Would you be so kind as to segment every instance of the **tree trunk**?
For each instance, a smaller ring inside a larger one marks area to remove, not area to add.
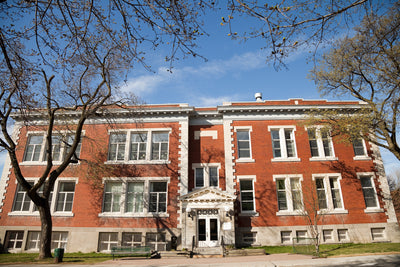
[[[41,228],[41,238],[39,254],[38,259],[51,258],[52,258],[51,249],[52,226],[52,219],[50,209],[48,202],[46,200],[44,206],[38,206],[39,214],[40,212]]]

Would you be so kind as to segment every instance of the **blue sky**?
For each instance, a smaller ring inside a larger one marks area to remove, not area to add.
[[[227,17],[226,13],[207,15],[205,27],[210,35],[200,39],[196,51],[208,60],[206,61],[200,58],[187,58],[174,63],[172,73],[168,72],[169,63],[165,63],[165,51],[157,51],[158,53],[148,53],[147,56],[154,73],[139,69],[133,69],[124,86],[124,90],[133,92],[148,104],[183,103],[198,107],[207,107],[221,105],[225,101],[253,101],[255,92],[261,92],[264,99],[276,100],[293,98],[314,99],[322,99],[313,81],[306,78],[312,66],[309,49],[304,48],[290,55],[285,62],[288,68],[277,71],[271,62],[266,62],[266,54],[271,51],[259,49],[264,46],[263,40],[255,40],[245,41],[233,40],[228,36],[229,30],[227,25],[220,26],[221,16]],[[387,174],[400,168],[400,163],[390,152],[381,150]],[[238,31],[249,26],[249,21],[243,21],[245,23],[239,26]],[[338,100],[348,100],[352,98],[346,98]]]
[[[198,107],[206,107],[220,105],[225,101],[253,101],[255,92],[261,92],[264,99],[276,100],[293,98],[314,99],[320,99],[321,97],[313,82],[306,78],[313,63],[307,63],[309,59],[308,49],[302,49],[290,55],[286,61],[288,68],[277,71],[273,66],[272,62],[266,62],[266,54],[270,51],[259,49],[265,45],[262,40],[252,40],[245,42],[231,39],[228,35],[229,30],[227,25],[220,26],[221,16],[227,17],[228,14],[216,12],[205,17],[205,28],[210,35],[199,38],[197,52],[208,60],[190,57],[174,62],[172,73],[167,71],[169,63],[165,62],[165,57],[168,51],[162,47],[156,51],[151,50],[146,53],[147,63],[151,65],[154,72],[150,72],[138,66],[131,71],[122,90],[131,91],[148,104],[183,103]],[[400,162],[388,152],[382,151],[386,169],[388,173],[400,168]],[[248,27],[252,22],[248,20],[241,20],[234,30],[239,31]],[[0,169],[6,156],[3,152],[0,156]]]

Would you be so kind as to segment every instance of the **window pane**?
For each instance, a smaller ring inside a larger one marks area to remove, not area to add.
[[[287,153],[287,157],[294,157],[295,155],[294,141],[292,136],[292,132],[294,132],[290,129],[285,129],[284,131],[285,135],[286,147]]]
[[[255,210],[254,205],[254,200],[253,181],[251,180],[240,180],[240,187],[241,205],[242,211],[253,211]]]
[[[210,167],[209,170],[209,186],[218,186],[218,168],[216,167]]]
[[[279,135],[279,131],[277,130],[272,130],[271,132],[272,142],[273,150],[273,154],[274,158],[278,158],[281,157],[280,139]]]
[[[132,133],[131,136],[131,143],[130,160],[145,160],[146,158],[147,138],[147,133]]]
[[[31,135],[33,136],[29,136],[29,138],[27,144],[26,150],[24,158],[24,161],[39,161],[40,159],[40,154],[42,146],[43,140],[43,136],[41,135]]]
[[[143,212],[143,201],[144,187],[144,183],[142,182],[130,182],[129,184],[128,182],[127,193],[127,201],[126,199],[127,205],[127,209],[126,207],[127,212]]]
[[[195,187],[203,187],[204,185],[204,172],[203,168],[196,168],[195,171]]]
[[[376,200],[376,195],[372,181],[371,177],[360,177],[363,193],[366,207],[369,208],[374,207],[378,207],[377,198]]]
[[[124,160],[125,150],[126,134],[124,133],[113,133],[111,134],[110,135],[110,142],[109,147],[108,160]]]
[[[249,132],[247,131],[237,131],[238,150],[239,158],[250,158],[250,145]]]
[[[334,208],[342,208],[342,204],[341,200],[340,191],[339,187],[338,180],[337,178],[331,178],[329,179],[330,183],[331,191]]]
[[[315,180],[317,181],[316,182],[317,194],[319,206],[320,209],[326,209],[327,207],[326,195],[325,190],[323,179],[324,178],[319,178]]]
[[[152,160],[167,160],[168,158],[168,151],[169,133],[167,132],[156,132],[152,133]]]
[[[356,156],[363,156],[367,155],[365,153],[363,142],[364,141],[360,138],[358,138],[353,140],[353,147],[355,155]]]

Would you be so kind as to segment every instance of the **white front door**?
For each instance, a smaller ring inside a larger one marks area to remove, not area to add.
[[[198,218],[197,224],[197,228],[198,246],[201,247],[215,247],[219,245],[219,222],[218,215],[199,215]]]

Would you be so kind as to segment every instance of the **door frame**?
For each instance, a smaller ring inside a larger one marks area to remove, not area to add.
[[[212,209],[208,210],[204,209],[205,210],[198,210],[196,226],[196,234],[198,243],[198,247],[217,247],[221,245],[219,243],[220,239],[220,227],[218,210]],[[199,226],[199,222],[200,220],[204,220],[205,222],[206,240],[202,241],[199,240],[199,230],[200,232]],[[216,229],[217,239],[215,240],[211,240],[211,222],[212,218],[216,220]],[[207,211],[214,211],[214,213],[212,212],[208,213]]]

